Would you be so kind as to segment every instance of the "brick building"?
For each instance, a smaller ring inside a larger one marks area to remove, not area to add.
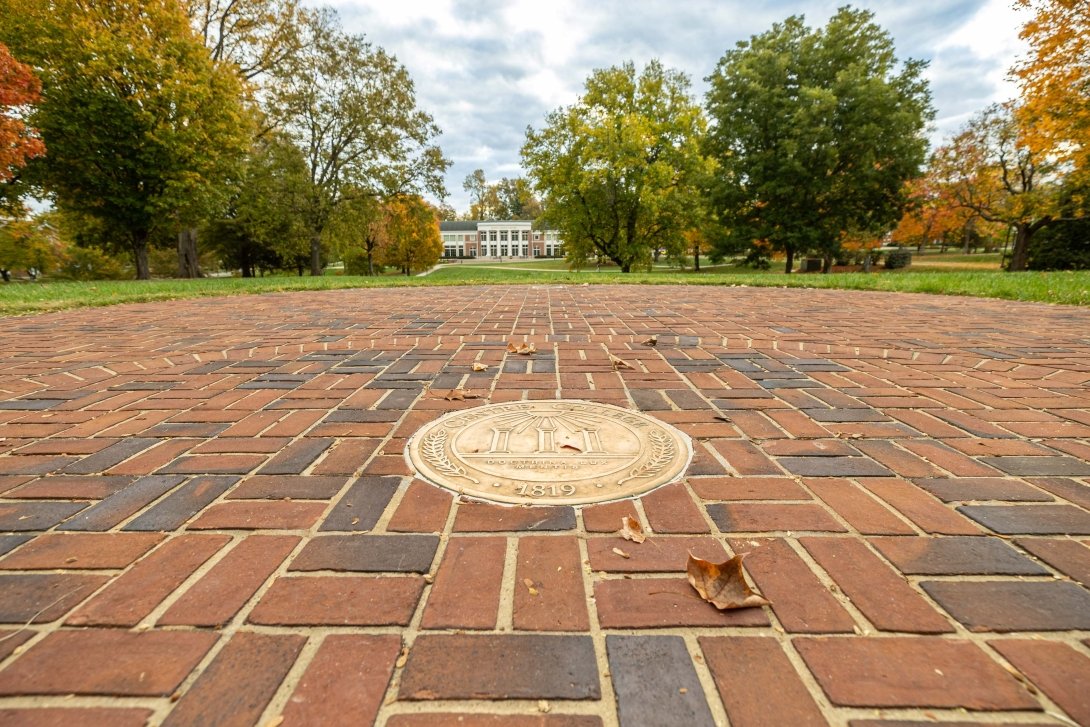
[[[512,258],[561,257],[563,244],[556,229],[533,229],[532,221],[525,220],[471,221],[441,221],[440,226],[444,247],[443,257]]]

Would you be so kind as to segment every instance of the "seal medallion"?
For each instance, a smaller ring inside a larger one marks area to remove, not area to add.
[[[406,446],[407,459],[423,480],[471,497],[511,504],[586,504],[638,496],[675,479],[685,471],[693,455],[689,437],[668,424],[636,412],[605,404],[573,400],[544,400],[486,405],[445,415],[414,433]]]

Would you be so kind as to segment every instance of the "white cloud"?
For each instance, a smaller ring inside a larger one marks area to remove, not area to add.
[[[469,206],[460,181],[475,168],[482,168],[490,180],[520,175],[519,152],[527,125],[540,127],[548,111],[574,102],[592,70],[630,60],[641,66],[653,57],[690,75],[696,96],[704,93],[708,76],[724,52],[792,14],[804,14],[809,25],[820,27],[844,0],[788,0],[764,3],[741,0],[689,0],[667,3],[651,0],[333,0],[348,31],[362,33],[397,56],[414,78],[420,107],[433,115],[444,132],[441,142],[445,153],[455,161],[446,179],[452,205],[461,210]],[[1009,7],[1009,0],[953,0],[917,3],[900,0],[861,0],[854,5],[872,10],[878,23],[893,35],[899,56],[926,59],[937,113],[935,141],[956,129],[968,116],[992,102],[1011,98],[1016,91],[1005,75],[1022,47],[1017,35],[1024,18]]]

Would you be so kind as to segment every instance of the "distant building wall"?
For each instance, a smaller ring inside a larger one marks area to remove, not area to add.
[[[439,224],[444,246],[444,258],[469,257],[496,259],[548,257],[561,256],[563,244],[556,229],[534,230],[532,221],[516,220],[495,221],[444,221]]]

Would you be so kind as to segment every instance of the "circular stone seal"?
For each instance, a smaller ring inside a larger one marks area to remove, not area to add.
[[[445,415],[414,433],[406,446],[407,459],[424,480],[468,496],[510,504],[586,504],[638,496],[675,479],[685,471],[693,455],[689,437],[671,426],[642,414],[606,404],[573,400],[543,400],[486,405]]]

